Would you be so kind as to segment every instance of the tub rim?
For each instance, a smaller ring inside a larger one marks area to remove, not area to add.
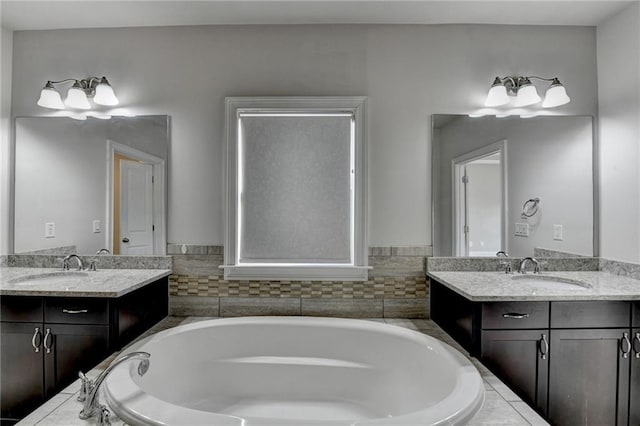
[[[333,328],[345,328],[391,333],[425,345],[438,346],[440,351],[446,356],[451,357],[457,367],[454,389],[444,398],[427,408],[387,418],[366,419],[350,423],[350,426],[371,426],[397,424],[403,423],[408,425],[417,424],[441,425],[464,424],[478,412],[484,403],[485,395],[484,382],[479,372],[469,359],[446,343],[432,336],[413,330],[391,324],[363,319],[323,317],[285,316],[253,316],[251,317],[217,318],[180,325],[153,334],[133,343],[122,351],[120,355],[143,349],[144,344],[156,339],[163,339],[175,334],[213,326],[238,325],[278,325],[284,323],[288,325],[323,326],[331,324]],[[103,393],[108,404],[120,419],[139,425],[141,420],[150,425],[174,425],[215,424],[221,426],[272,426],[299,425],[301,420],[291,420],[247,417],[243,418],[231,415],[193,409],[162,400],[138,387],[132,379],[137,363],[126,363],[116,367],[105,381]],[[338,426],[348,424],[343,420],[317,420],[312,425]],[[149,403],[160,412],[155,414],[153,419],[143,414]],[[116,397],[110,387],[116,380],[118,384]],[[124,394],[129,401],[125,404],[120,402]],[[183,413],[177,419],[175,412]],[[180,422],[187,415],[188,421]],[[312,426],[306,419],[304,424]]]

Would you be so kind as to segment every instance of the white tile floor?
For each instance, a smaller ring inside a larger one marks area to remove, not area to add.
[[[471,357],[448,335],[431,320],[391,319],[369,319],[373,321],[383,322],[393,325],[412,329],[435,337],[449,344],[468,357],[478,369],[484,380],[486,392],[486,399],[482,408],[468,425],[474,426],[489,425],[528,426],[549,425],[541,417],[489,371],[477,360]],[[33,425],[46,426],[84,426],[95,423],[78,419],[78,415],[82,404],[76,401],[76,394],[79,389],[79,383],[75,382],[17,424],[21,426]],[[139,338],[179,325],[205,320],[212,319],[207,317],[167,317]],[[88,376],[95,377],[115,358],[115,354],[108,358],[90,372]],[[123,422],[112,416],[111,421],[114,426],[124,426]]]

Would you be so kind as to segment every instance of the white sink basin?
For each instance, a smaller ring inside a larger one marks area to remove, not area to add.
[[[589,284],[578,280],[566,278],[547,275],[522,274],[520,275],[514,275],[511,279],[521,284],[528,285],[537,288],[555,290],[572,290],[585,291],[590,289]]]
[[[8,281],[9,284],[16,285],[39,285],[57,283],[62,283],[69,280],[78,281],[88,276],[88,273],[80,271],[59,271],[57,272],[50,272],[38,274],[34,274],[21,277],[18,277]]]

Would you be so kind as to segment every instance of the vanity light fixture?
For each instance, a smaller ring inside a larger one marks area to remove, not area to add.
[[[65,107],[87,110],[92,108],[88,98],[92,98],[94,103],[98,105],[109,106],[116,106],[119,102],[108,80],[104,76],[101,78],[95,77],[91,77],[84,79],[66,79],[58,81],[47,81],[41,92],[40,97],[37,103],[40,107],[63,110]],[[56,89],[54,85],[69,82],[74,81],[72,86],[68,89],[67,94],[63,103],[60,93]]]
[[[514,107],[523,107],[535,104],[541,101],[536,88],[532,83],[530,79],[552,82],[546,92],[542,107],[549,108],[560,106],[569,103],[570,99],[567,94],[566,90],[557,77],[550,78],[546,78],[535,76],[509,76],[501,78],[496,76],[488,93],[485,105],[489,107],[494,107],[506,105],[515,97]]]

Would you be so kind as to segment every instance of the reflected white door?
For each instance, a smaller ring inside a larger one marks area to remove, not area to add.
[[[120,214],[120,254],[127,255],[153,255],[153,165],[132,161],[122,160],[120,170],[121,187]]]

